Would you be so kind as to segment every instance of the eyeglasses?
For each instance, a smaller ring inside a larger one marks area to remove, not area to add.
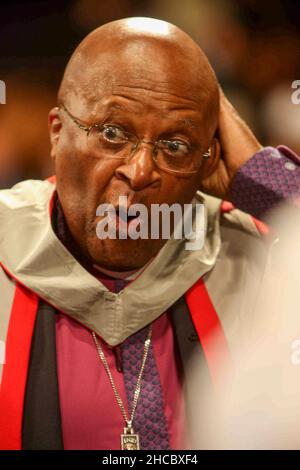
[[[134,134],[124,131],[121,127],[110,124],[96,124],[88,125],[71,114],[63,104],[59,104],[59,109],[64,111],[78,127],[86,132],[87,136],[87,144],[89,149],[96,157],[101,158],[126,159],[134,154],[142,143],[152,146],[152,157],[155,163],[159,168],[164,170],[187,175],[197,173],[201,165],[201,161],[199,158],[199,152],[197,152],[197,147],[178,139],[170,140],[158,140],[155,142],[147,141],[140,139]],[[210,148],[203,154],[203,158],[210,158]]]

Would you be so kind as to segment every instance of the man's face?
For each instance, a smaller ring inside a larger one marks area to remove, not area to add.
[[[144,204],[150,213],[151,204],[182,204],[190,202],[198,188],[202,170],[201,165],[198,173],[190,175],[172,173],[157,167],[152,157],[152,145],[141,144],[136,152],[123,160],[99,156],[89,144],[86,132],[78,127],[63,110],[53,110],[50,115],[52,138],[52,156],[54,157],[57,182],[57,190],[70,231],[84,254],[96,264],[114,270],[128,270],[141,267],[158,252],[166,240],[138,239],[99,239],[96,234],[97,223],[104,217],[96,216],[97,207],[101,204],[107,203],[117,207],[120,196],[127,196],[128,206],[137,203]],[[133,134],[145,141],[156,141],[160,139],[176,139],[194,145],[199,149],[196,157],[201,161],[203,153],[210,143],[211,137],[194,90],[190,90],[182,77],[182,71],[175,61],[165,67],[164,60],[157,56],[155,65],[149,68],[135,59],[133,65],[128,63],[128,51],[114,64],[110,64],[108,75],[112,80],[102,80],[98,91],[93,90],[93,98],[82,101],[71,95],[69,102],[65,104],[69,111],[79,119],[90,124],[99,123],[115,126]]]

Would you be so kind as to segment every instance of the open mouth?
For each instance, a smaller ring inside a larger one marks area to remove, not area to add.
[[[127,231],[129,227],[136,227],[140,222],[140,218],[139,214],[135,215],[129,215],[127,209],[123,208],[116,208],[116,228],[118,229],[125,230]]]
[[[122,222],[129,223],[133,220],[139,217],[137,216],[139,215],[128,215],[128,213],[125,208],[124,210],[123,208],[122,210],[118,208],[116,210],[116,215]]]
[[[130,222],[138,217],[138,215],[128,215],[128,213],[124,210],[117,209],[116,212],[116,216],[121,220],[126,223],[130,223]]]

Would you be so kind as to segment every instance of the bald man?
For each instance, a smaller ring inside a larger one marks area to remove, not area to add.
[[[198,45],[182,31],[168,23],[150,18],[131,18],[107,24],[90,33],[76,49],[67,66],[58,94],[58,106],[49,112],[49,128],[56,176],[46,181],[26,181],[0,193],[1,235],[1,283],[0,341],[7,348],[0,369],[1,386],[0,413],[0,446],[4,449],[176,449],[192,447],[193,439],[189,432],[189,416],[202,391],[189,387],[188,363],[195,355],[203,371],[204,386],[214,387],[218,380],[219,358],[230,361],[231,350],[251,316],[251,299],[259,290],[259,273],[264,269],[269,247],[263,236],[265,227],[257,220],[221,200],[227,200],[258,218],[279,201],[293,196],[299,189],[300,174],[298,157],[286,148],[263,148],[220,91],[214,72]],[[114,209],[118,233],[129,234],[139,218],[133,216],[123,219],[120,197],[127,198],[126,217],[135,204],[141,204],[150,213],[154,205],[205,206],[205,243],[191,250],[186,249],[187,238],[164,238],[160,227],[158,237],[99,237],[99,228],[105,217],[98,209],[105,204]],[[257,257],[247,255],[248,242],[256,248]],[[209,338],[213,331],[218,340],[215,348]]]

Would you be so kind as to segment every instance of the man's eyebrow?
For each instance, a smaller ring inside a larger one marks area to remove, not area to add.
[[[123,111],[128,112],[128,109],[121,104],[113,102],[109,102],[104,108],[105,110],[105,114],[109,115],[113,115],[115,113],[113,112]],[[189,118],[185,118],[183,119],[179,119],[175,121],[173,121],[175,125],[177,125],[180,127],[184,127],[191,128],[191,129],[199,127],[197,123],[193,119]],[[166,119],[166,115],[164,114],[163,113],[162,118],[162,119]],[[169,119],[172,120],[172,118]]]
[[[125,108],[120,104],[116,103],[115,103],[109,103],[106,108],[108,110],[112,109],[121,110]]]
[[[124,106],[123,108],[121,105],[114,103],[107,103],[109,104],[105,104],[102,108],[100,112],[99,110],[97,114],[99,118],[95,117],[94,120],[95,121],[100,124],[103,120],[114,116],[114,115],[120,111],[124,110]]]

